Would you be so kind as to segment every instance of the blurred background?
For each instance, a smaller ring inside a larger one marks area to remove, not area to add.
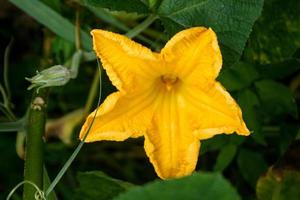
[[[263,11],[254,25],[241,56],[238,61],[226,63],[218,79],[237,101],[242,109],[245,121],[252,133],[248,138],[235,135],[220,135],[208,140],[202,141],[197,171],[220,172],[237,190],[243,199],[266,199],[261,188],[281,187],[284,195],[297,193],[288,200],[299,197],[300,185],[300,160],[299,131],[300,125],[298,116],[300,92],[300,4],[298,0],[265,0]],[[33,92],[27,90],[30,84],[24,77],[33,77],[41,66],[47,67],[65,63],[71,59],[77,48],[75,43],[54,32],[42,23],[18,7],[16,1],[0,0],[0,82],[3,87],[1,100],[0,127],[0,199],[4,199],[10,190],[23,179],[24,149],[24,121]],[[97,62],[93,60],[81,63],[76,79],[72,79],[64,86],[50,88],[47,109],[47,119],[44,148],[45,152],[45,163],[50,179],[53,179],[79,143],[78,134],[85,114],[95,109],[98,96],[98,83]],[[145,154],[143,147],[143,138],[131,139],[121,143],[115,142],[98,142],[85,145],[56,188],[57,199],[90,199],[83,191],[89,191],[89,186],[80,184],[86,181],[83,172],[98,170],[113,178],[139,185],[158,179]],[[110,11],[88,1],[66,0],[41,0],[43,4],[88,33],[92,28],[99,28],[121,33],[125,33],[143,21],[147,17],[143,14],[131,13],[123,11]],[[158,52],[172,34],[165,29],[161,21],[157,20],[134,39]],[[102,90],[103,88],[102,100],[115,89],[103,72]],[[15,122],[6,127],[5,122]],[[15,199],[20,199],[16,194]]]

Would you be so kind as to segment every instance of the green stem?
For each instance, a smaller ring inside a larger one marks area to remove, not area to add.
[[[0,103],[0,111],[7,117],[9,121],[15,121],[15,120],[14,116],[9,113],[11,112],[8,112],[5,106],[2,106],[5,104]]]
[[[130,30],[130,28],[125,24],[119,20],[108,11],[102,8],[97,7],[97,8],[85,3],[82,2],[84,1],[76,0],[76,2],[83,6],[87,7],[94,15],[103,21],[109,24],[114,26],[119,29],[126,32]],[[148,44],[156,48],[158,48],[158,46],[149,39],[141,35],[137,35],[136,37],[143,42]]]
[[[44,143],[42,139],[45,130],[46,114],[47,97],[48,91],[47,89],[41,89],[38,94],[34,92],[31,104],[29,111],[27,132],[26,143],[25,167],[24,172],[24,180],[29,181],[35,184],[38,188],[43,189],[43,149]],[[34,199],[34,197],[36,190],[29,185],[24,185],[23,198],[25,200],[30,200]]]
[[[132,38],[138,35],[144,30],[152,24],[157,18],[157,16],[155,15],[149,15],[147,19],[146,17],[146,20],[141,23],[134,28],[128,32],[126,33],[127,37]]]
[[[156,30],[149,28],[145,29],[143,32],[145,35],[157,40],[161,41],[165,43],[167,40],[168,42],[168,36],[165,34]]]
[[[4,88],[0,83],[0,92],[2,96],[3,100],[4,107],[8,106],[7,105],[8,100],[9,101]]]
[[[0,92],[2,95],[3,99],[3,103],[0,102],[0,110],[8,117],[10,121],[16,121],[16,118],[12,111],[11,112],[10,106],[10,102],[8,98],[9,98],[7,94],[6,95],[5,90],[1,84],[0,85]]]
[[[6,109],[9,116],[9,119],[12,121],[16,121],[17,119],[13,112],[11,111],[10,107],[7,107]]]
[[[81,49],[80,30],[81,30],[80,27],[80,11],[78,8],[76,11],[76,21],[75,26],[76,24],[75,29],[75,42],[76,48],[77,50]]]
[[[86,116],[90,111],[92,107],[94,101],[97,95],[97,90],[98,92],[97,88],[99,87],[99,70],[97,70],[96,74],[94,76],[92,84],[90,91],[88,95],[88,98],[85,105],[84,110],[84,115]]]

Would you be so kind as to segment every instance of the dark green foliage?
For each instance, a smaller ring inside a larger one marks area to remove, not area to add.
[[[300,27],[300,1],[294,0],[265,0],[265,3],[262,15],[256,23],[248,43],[248,46],[245,50],[245,58],[250,61],[255,61],[259,63],[267,63],[278,62],[291,57],[296,51],[300,45],[300,29],[295,27]]]
[[[42,24],[59,36],[71,42],[75,42],[75,26],[66,19],[56,12],[49,7],[37,0],[29,0],[25,1],[19,0],[9,0],[21,9],[27,13],[40,23]],[[82,31],[81,30],[81,35],[82,43],[85,49],[87,50],[91,50],[92,48],[91,40],[88,34]]]
[[[288,113],[297,116],[297,107],[292,93],[288,88],[283,85],[271,80],[263,80],[255,83],[255,84],[259,97],[264,105],[264,110],[276,116],[277,115]]]
[[[263,145],[266,145],[262,131],[261,133],[262,125],[262,121],[258,119],[260,119],[259,109],[261,105],[257,96],[254,92],[249,89],[241,90],[238,94],[237,100],[243,112],[243,116],[247,125],[251,132],[251,137],[257,142]]]
[[[281,62],[271,63],[273,64],[257,65],[257,67],[256,67],[261,77],[268,79],[282,79],[294,74],[295,73],[300,69],[300,60],[295,58],[290,58],[292,59],[287,59]]]
[[[100,200],[109,200],[121,193],[132,187],[133,187],[133,185],[129,183],[119,180],[111,178],[102,172],[98,171],[93,171],[95,172],[89,172],[79,173],[77,177],[77,181],[78,180],[80,185],[79,188],[74,196],[74,199],[81,200],[87,199],[93,200],[91,199]]]
[[[217,33],[221,48],[224,60],[224,65],[227,67],[235,63],[242,53],[246,42],[250,33],[253,24],[260,14],[262,9],[263,0],[245,0],[241,1],[231,0],[192,0],[188,1],[184,0],[164,0],[158,10],[159,15],[168,33],[172,35],[180,30],[190,27],[197,26],[203,26],[210,27]]]
[[[115,1],[109,0],[82,0],[85,2],[93,6],[98,7],[107,8],[111,10],[119,11],[123,11],[141,13],[149,13],[149,9],[147,3],[141,0],[113,0]]]
[[[201,172],[203,173],[195,173],[191,176],[176,180],[158,181],[148,184],[142,187],[138,187],[134,188],[114,199],[115,200],[141,200],[139,199],[148,200],[183,200],[181,199],[190,200],[199,200],[197,199],[206,200],[216,199],[229,200],[239,200],[240,198],[235,189],[219,174],[215,174],[207,173]]]
[[[243,149],[239,152],[237,160],[239,169],[243,177],[250,185],[254,187],[258,178],[265,173],[267,169],[267,165],[263,157],[260,153],[260,152],[251,151],[247,149]]]
[[[227,90],[231,91],[235,91],[244,89],[248,87],[256,80],[260,77],[260,75],[257,70],[253,65],[247,63],[239,62],[234,65],[230,68],[228,69],[224,69],[219,76],[218,79],[224,86]]]
[[[223,146],[217,158],[216,163],[214,167],[214,170],[217,171],[223,171],[233,160],[236,154],[237,150],[237,146],[233,144],[230,143],[224,146]]]

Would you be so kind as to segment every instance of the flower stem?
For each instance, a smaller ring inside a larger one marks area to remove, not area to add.
[[[126,34],[127,37],[132,38],[136,36],[152,24],[157,18],[157,16],[155,15],[149,15],[148,18],[144,19],[146,20],[144,21],[138,25],[128,32]]]
[[[24,180],[29,181],[35,184],[38,188],[43,189],[43,159],[44,157],[43,152],[43,148],[44,144],[42,138],[44,133],[46,117],[46,110],[48,89],[41,89],[38,93],[34,92],[29,110],[28,122],[26,142],[25,166],[24,173]],[[23,198],[25,200],[30,200],[34,199],[34,197],[36,190],[29,185],[24,185]]]

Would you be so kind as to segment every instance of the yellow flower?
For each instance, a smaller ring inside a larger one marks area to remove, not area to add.
[[[103,30],[92,30],[94,49],[101,61],[110,79],[118,91],[108,96],[99,109],[86,141],[91,142],[105,140],[122,141],[130,137],[137,137],[144,136],[145,140],[144,145],[145,150],[159,177],[163,179],[188,175],[194,171],[198,157],[200,145],[200,140],[210,138],[217,134],[225,133],[229,134],[236,132],[241,135],[249,135],[249,131],[243,121],[240,108],[227,91],[215,80],[218,75],[222,65],[222,59],[216,36],[213,30],[202,27],[194,27],[177,33],[165,46],[160,53],[156,53],[124,36]],[[80,135],[82,140],[95,114],[91,112],[82,128]]]

